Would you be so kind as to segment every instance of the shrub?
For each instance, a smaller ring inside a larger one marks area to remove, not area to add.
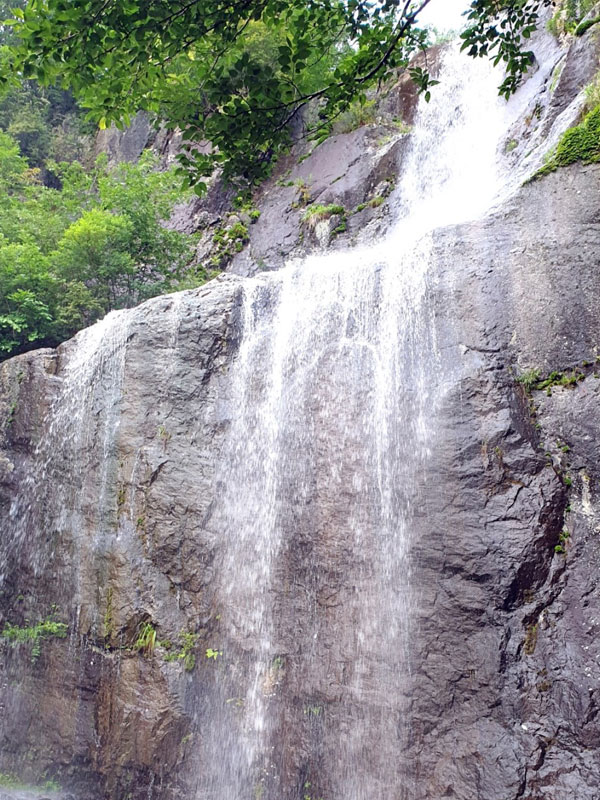
[[[375,99],[365,99],[364,97],[354,101],[349,105],[348,109],[340,114],[333,124],[333,134],[344,133],[348,133],[356,129],[365,125],[374,123],[376,119]]]

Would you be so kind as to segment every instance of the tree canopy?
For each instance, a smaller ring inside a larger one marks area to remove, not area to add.
[[[13,20],[2,24],[2,31],[12,39],[1,53],[0,80],[37,79],[41,84],[68,87],[99,125],[126,124],[139,109],[149,111],[169,127],[182,129],[188,142],[209,141],[211,152],[191,146],[180,156],[182,169],[194,183],[221,164],[226,178],[240,177],[250,183],[265,176],[277,152],[289,144],[289,120],[311,99],[322,98],[317,128],[344,111],[353,100],[365,98],[365,90],[400,69],[408,69],[421,91],[428,93],[433,81],[425,68],[410,68],[412,56],[427,45],[427,31],[419,27],[419,13],[434,0],[120,0],[30,0],[25,6],[18,0],[3,0],[3,6],[12,6]],[[465,0],[466,29],[462,34],[468,55],[491,57],[506,64],[507,74],[500,91],[507,94],[515,89],[532,56],[523,45],[535,27],[541,7],[551,4],[546,0]]]
[[[156,158],[148,151],[136,165],[124,163],[110,169],[103,155],[88,172],[78,162],[57,164],[53,167],[62,184],[60,189],[50,188],[39,182],[39,169],[31,167],[20,151],[18,142],[7,133],[0,131],[0,360],[37,346],[55,345],[113,309],[130,306],[152,296],[177,288],[194,252],[194,239],[163,226],[175,202],[182,199],[178,178],[171,172],[158,172]]]

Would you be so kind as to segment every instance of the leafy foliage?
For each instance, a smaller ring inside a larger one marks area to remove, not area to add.
[[[5,625],[0,636],[4,640],[14,646],[25,644],[29,646],[31,651],[31,661],[34,665],[39,658],[41,651],[41,642],[46,639],[53,638],[67,638],[68,627],[65,623],[57,622],[52,616],[33,625],[28,624],[23,627],[7,623]]]
[[[148,110],[173,128],[181,128],[188,142],[210,141],[210,147],[191,146],[180,156],[182,171],[201,193],[205,185],[199,180],[220,165],[226,178],[252,183],[267,175],[275,155],[289,144],[289,122],[304,105],[318,98],[322,103],[315,129],[327,131],[331,120],[365,97],[366,88],[405,68],[428,99],[434,81],[424,68],[409,68],[411,57],[426,45],[429,32],[418,25],[419,12],[432,0],[247,0],[227,3],[214,0],[174,0],[158,3],[141,0],[88,0],[79,4],[66,0],[32,0],[23,8],[14,9],[14,34],[19,40],[11,49],[2,72],[5,82],[11,75],[69,87],[100,124],[126,124],[138,109]],[[533,58],[521,48],[537,23],[539,9],[552,0],[473,0],[468,7],[464,46],[472,56],[489,55],[507,64],[508,75],[500,90],[506,95],[513,91]]]
[[[8,133],[18,142],[23,156],[27,158],[31,167],[46,168],[46,162],[50,157],[57,161],[72,161],[82,157],[85,151],[86,137],[95,129],[83,120],[83,116],[71,93],[53,86],[44,87],[34,80],[27,80],[12,86],[5,90],[0,100],[0,129]]]
[[[534,59],[533,53],[523,47],[523,40],[529,39],[537,27],[541,10],[552,5],[552,0],[501,0],[473,0],[467,14],[468,26],[461,36],[463,40],[462,49],[467,51],[468,55],[476,57],[490,56],[495,64],[504,63],[506,67],[506,76],[499,89],[500,94],[508,98],[517,88],[524,74],[533,63]]]
[[[12,21],[9,21],[16,9],[22,11],[26,4],[27,0],[0,0],[0,46],[4,46],[12,44],[16,41],[12,25]]]
[[[176,200],[181,199],[178,179],[173,172],[157,172],[155,158],[147,153],[137,165],[123,164],[111,170],[103,157],[89,173],[79,163],[53,165],[61,183],[60,190],[41,185],[37,169],[31,169],[14,139],[0,130],[0,353],[7,357],[39,345],[55,345],[112,309],[130,306],[175,286],[192,255],[193,238],[168,229],[164,225]]]

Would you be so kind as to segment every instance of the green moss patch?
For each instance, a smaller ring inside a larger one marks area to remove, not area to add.
[[[316,205],[312,206],[307,210],[302,219],[303,222],[312,222],[313,224],[319,221],[325,220],[335,215],[345,216],[345,210],[343,206],[336,204],[331,204],[326,206],[322,205]]]
[[[557,169],[579,161],[586,163],[595,163],[600,161],[600,104],[590,112],[579,125],[566,131],[562,136],[554,152],[550,157],[547,164],[535,173],[533,179],[543,176]]]
[[[580,22],[577,26],[574,31],[575,36],[579,37],[583,35],[589,29],[600,21],[600,16],[597,16],[590,19]]]

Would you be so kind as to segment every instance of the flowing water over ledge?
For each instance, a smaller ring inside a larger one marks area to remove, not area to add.
[[[498,151],[524,100],[517,98],[509,108],[494,95],[498,76],[485,64],[474,65],[451,49],[442,68],[442,85],[432,104],[421,106],[401,180],[398,219],[386,241],[360,250],[314,258],[244,284],[240,350],[225,382],[226,407],[231,422],[220,459],[216,525],[227,537],[220,584],[224,605],[233,610],[228,634],[247,655],[247,684],[239,716],[233,721],[227,711],[212,721],[223,758],[199,782],[199,797],[245,797],[250,784],[259,796],[273,797],[285,787],[285,727],[276,687],[290,655],[301,681],[292,690],[304,700],[303,714],[314,716],[329,778],[309,776],[306,797],[315,792],[346,800],[411,798],[411,786],[397,786],[399,763],[388,759],[387,748],[372,748],[373,741],[408,741],[411,723],[406,704],[411,668],[412,611],[419,600],[419,587],[412,584],[410,554],[414,512],[427,506],[427,464],[436,433],[436,410],[450,376],[445,372],[432,311],[436,277],[430,258],[433,233],[437,228],[480,217],[518,181],[503,176]],[[285,580],[304,582],[301,605],[292,611],[273,606],[273,588]],[[328,592],[328,576],[319,573],[324,563],[343,572],[345,563],[353,563],[354,583]],[[318,698],[329,697],[334,683],[339,708],[332,724]],[[282,564],[293,560],[295,573],[286,574]]]
[[[438,278],[430,253],[437,228],[480,217],[519,183],[516,175],[504,174],[498,154],[511,122],[520,114],[527,97],[516,98],[508,107],[494,97],[498,76],[485,65],[448,52],[442,72],[442,85],[430,105],[420,108],[400,186],[397,224],[383,242],[353,251],[318,257],[242,283],[238,352],[220,381],[217,403],[224,433],[214,468],[214,497],[206,519],[219,542],[210,585],[212,607],[223,617],[213,646],[214,674],[210,686],[198,688],[197,737],[190,758],[196,800],[274,800],[299,796],[315,800],[410,800],[415,790],[408,782],[398,786],[401,753],[412,735],[409,698],[415,609],[421,588],[411,580],[411,543],[415,513],[426,514],[428,498],[436,490],[427,471],[438,424],[436,414],[452,375],[444,360],[431,301]],[[120,311],[80,335],[64,354],[63,374],[46,434],[39,444],[35,467],[11,511],[11,530],[0,555],[0,582],[10,580],[5,568],[44,518],[51,531],[71,530],[83,560],[91,548],[97,560],[139,526],[133,501],[109,502],[118,481],[122,390],[130,332],[130,314]],[[189,311],[189,300],[180,295],[170,306],[169,360],[162,364],[165,394],[155,400],[165,420],[169,419],[171,372],[176,370],[179,332]],[[89,575],[82,569],[82,584],[74,587],[75,630],[86,626],[81,601]],[[33,582],[44,573],[54,542],[36,552],[30,567]],[[134,455],[131,483],[142,473],[141,450]],[[90,458],[65,476],[76,452]],[[302,744],[292,753],[290,738]],[[166,450],[168,430],[160,433]]]

